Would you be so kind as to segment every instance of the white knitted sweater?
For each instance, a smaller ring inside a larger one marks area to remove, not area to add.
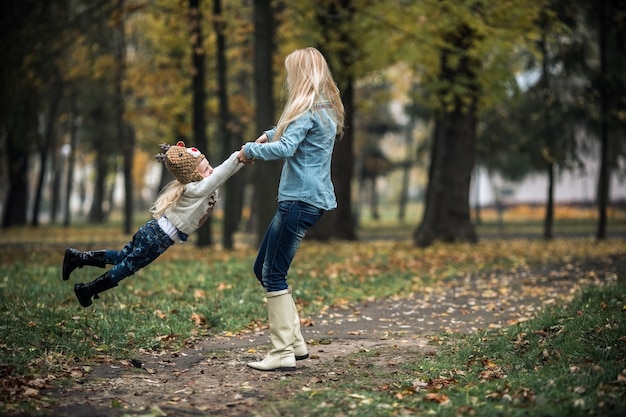
[[[164,214],[167,218],[177,229],[186,234],[190,234],[197,230],[208,218],[211,214],[214,205],[217,199],[218,188],[242,168],[244,164],[239,162],[237,158],[238,151],[235,151],[228,159],[214,169],[211,175],[199,181],[193,182],[186,184],[183,192],[178,201],[167,210]]]

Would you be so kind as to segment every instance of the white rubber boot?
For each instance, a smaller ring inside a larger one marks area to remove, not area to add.
[[[297,309],[294,299],[291,297],[292,306],[294,318],[294,337],[293,346],[295,358],[297,360],[301,360],[308,359],[309,355],[307,347],[303,337],[301,333],[300,320]]]
[[[266,293],[270,335],[270,342],[272,349],[264,359],[259,362],[253,362],[246,364],[251,368],[264,371],[292,371],[296,369],[296,362],[293,345],[294,341],[295,320],[294,319],[293,301],[290,290],[285,290]]]

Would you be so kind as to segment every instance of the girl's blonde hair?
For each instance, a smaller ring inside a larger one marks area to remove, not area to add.
[[[341,136],[343,132],[344,116],[344,107],[340,97],[340,93],[333,78],[324,56],[315,48],[310,47],[296,50],[285,58],[287,97],[287,101],[282,114],[277,124],[274,140],[279,140],[287,127],[290,123],[311,109],[317,104],[328,102],[332,111],[331,116],[337,124],[337,134]]]
[[[184,190],[184,184],[175,179],[173,180],[165,186],[159,195],[153,206],[151,207],[150,211],[152,214],[153,218],[158,219],[162,217],[169,207],[176,203],[182,194]]]

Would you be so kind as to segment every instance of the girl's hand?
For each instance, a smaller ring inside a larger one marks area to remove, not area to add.
[[[255,143],[266,143],[268,142],[268,138],[266,134],[264,133],[256,139]]]

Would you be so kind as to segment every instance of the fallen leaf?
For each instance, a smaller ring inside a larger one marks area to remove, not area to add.
[[[206,324],[207,320],[205,316],[199,313],[192,313],[190,319],[196,326],[200,326]]]
[[[425,399],[426,401],[435,402],[439,404],[444,404],[449,403],[449,399],[445,394],[437,393],[430,393],[426,394]]]

